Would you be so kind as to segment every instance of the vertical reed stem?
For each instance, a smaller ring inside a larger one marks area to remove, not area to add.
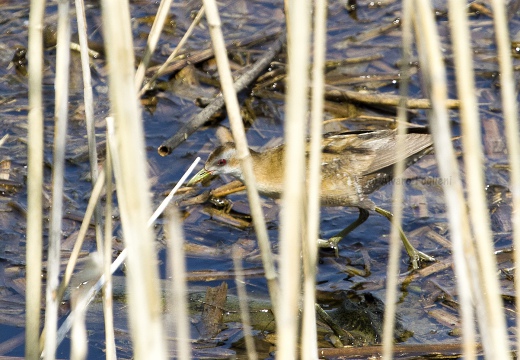
[[[458,51],[455,52],[456,76],[459,96],[461,101],[462,129],[462,141],[464,149],[464,163],[467,180],[469,214],[479,260],[481,281],[484,292],[483,297],[485,309],[486,321],[480,327],[487,353],[491,358],[502,359],[510,358],[504,313],[502,309],[502,301],[500,295],[500,287],[497,276],[498,272],[494,252],[488,208],[485,193],[485,183],[483,169],[483,156],[481,133],[481,125],[478,113],[478,104],[475,96],[474,75],[472,68],[472,60],[468,44],[469,32],[465,14],[466,10],[462,3],[455,1],[450,1],[450,10],[451,19],[460,23],[453,35],[454,44]]]
[[[235,270],[235,281],[236,285],[243,330],[247,353],[249,360],[257,360],[258,356],[256,352],[254,340],[252,336],[251,320],[250,320],[246,289],[245,286],[245,280],[243,274],[242,258],[241,257],[239,247],[234,244],[232,251],[233,262]]]
[[[135,88],[137,89],[141,88],[142,81],[143,81],[146,69],[150,61],[157,44],[163,28],[171,7],[172,0],[162,0],[160,4],[156,15],[150,32],[148,38],[146,50],[142,60],[136,72],[135,79]]]
[[[399,263],[401,247],[401,241],[399,235],[399,231],[402,221],[404,190],[403,181],[396,181],[393,185],[393,193],[392,210],[393,214],[392,227],[390,235],[390,247],[388,264],[387,269],[387,276],[385,302],[385,309],[383,327],[383,359],[391,359],[393,355],[394,334],[395,322],[398,280],[399,272]],[[402,16],[403,20],[402,33],[402,53],[401,80],[399,84],[400,99],[397,116],[397,140],[396,151],[398,154],[404,150],[404,137],[406,130],[405,125],[407,118],[406,100],[408,96],[409,82],[409,67],[412,39],[412,31],[411,0],[405,0],[402,4]],[[405,169],[404,157],[397,155],[398,160],[394,166],[394,173],[397,177],[402,176]]]
[[[158,277],[152,231],[146,224],[151,212],[151,204],[148,194],[149,188],[147,173],[143,127],[135,83],[134,58],[128,1],[118,1],[104,0],[101,2],[107,59],[109,68],[109,94],[115,122],[116,151],[113,155],[117,190],[125,241],[128,252],[127,280],[128,284],[129,319],[134,349],[134,358],[139,359],[166,359],[166,349],[162,327],[162,308],[159,290]]]
[[[280,256],[282,260],[280,264],[280,286],[281,292],[277,320],[277,359],[297,359],[298,314],[301,293],[300,282],[301,253],[303,214],[305,179],[305,138],[307,126],[308,96],[309,81],[308,76],[310,45],[311,6],[309,1],[289,0],[287,4],[288,38],[288,66],[284,132],[285,136],[284,173],[284,186],[280,219]]]
[[[315,0],[314,5],[314,50],[312,76],[311,120],[310,127],[311,132],[309,166],[307,217],[307,229],[303,245],[304,285],[303,319],[302,330],[302,359],[318,359],[315,303],[316,299],[316,271],[318,250],[316,242],[319,236],[321,181],[321,155],[323,120],[324,66],[326,55],[326,40],[327,0]]]
[[[453,48],[455,62],[458,96],[461,103],[460,113],[461,119],[461,124],[472,124],[472,131],[478,132],[478,137],[480,137],[480,123],[474,78],[473,63],[470,46],[471,42],[471,35],[469,31],[469,26],[466,7],[462,2],[450,0],[449,3],[449,17],[452,36]],[[458,259],[455,263],[455,270],[459,280],[457,283],[459,296],[461,305],[460,309],[462,321],[463,336],[464,358],[469,360],[476,358],[473,302],[472,301],[471,290],[466,281],[461,281],[464,272],[467,267],[467,263],[464,256],[454,249],[454,257]],[[464,147],[466,151],[471,149],[465,147],[470,145],[465,143]]]
[[[85,114],[85,118],[87,133],[91,179],[92,187],[95,184],[98,176],[98,162],[96,145],[94,112],[93,107],[93,94],[91,81],[90,62],[87,34],[87,27],[84,3],[83,0],[75,0],[76,15],[78,26],[78,33],[80,48],[82,73],[84,93]],[[98,251],[102,254],[103,248],[101,209],[100,205],[97,205],[95,210],[94,217],[96,228],[96,242]]]
[[[59,285],[61,237],[62,226],[65,150],[68,116],[68,97],[70,50],[70,33],[69,0],[60,0],[58,4],[58,22],[56,63],[55,98],[54,157],[52,178],[53,192],[48,254],[46,302],[45,337],[45,358],[51,360],[55,358],[59,299],[57,297]]]
[[[116,360],[117,356],[115,344],[113,309],[112,286],[112,274],[111,270],[112,256],[112,220],[113,198],[113,168],[110,147],[110,139],[107,133],[105,168],[105,187],[106,191],[105,210],[105,218],[104,247],[103,256],[105,284],[103,289],[104,311],[105,329],[106,351],[106,360]]]
[[[175,325],[177,344],[177,358],[183,360],[187,360],[191,359],[190,324],[188,313],[186,273],[186,264],[184,246],[184,238],[178,210],[174,207],[170,213],[167,231],[169,243],[169,256],[170,270],[172,278],[172,296],[170,300],[170,307]]]
[[[515,279],[520,279],[520,257],[519,253],[520,249],[520,144],[518,118],[518,110],[516,85],[515,76],[513,72],[510,45],[510,37],[508,29],[509,22],[506,15],[505,2],[500,0],[493,0],[491,3],[493,8],[496,37],[500,70],[500,77],[502,105],[505,123],[505,130],[511,175],[510,186],[513,208],[512,214],[513,236],[513,246],[515,250]],[[516,308],[520,310],[520,285],[517,280],[515,283],[516,295]],[[520,329],[520,320],[517,316],[517,339],[516,350],[520,349],[520,336],[518,336]]]
[[[43,61],[43,21],[46,2],[42,0],[32,0],[30,4],[28,57],[29,61],[28,73],[29,91],[28,138],[28,174],[27,181],[28,201],[26,259],[26,316],[25,359],[36,360],[40,358],[39,336],[40,328],[41,285],[42,245],[42,199],[43,177],[43,114],[42,91]]]
[[[278,288],[277,277],[271,251],[264,218],[253,172],[252,161],[247,144],[244,127],[242,120],[231,73],[224,40],[220,26],[221,24],[215,0],[204,0],[204,6],[208,23],[210,28],[210,33],[217,63],[223,94],[225,101],[232,132],[235,140],[237,152],[237,156],[240,161],[245,179],[248,198],[250,205],[255,229],[265,271],[265,276],[267,281],[272,304],[275,310],[278,302]]]

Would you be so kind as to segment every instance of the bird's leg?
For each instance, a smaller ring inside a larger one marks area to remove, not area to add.
[[[359,215],[357,219],[344,229],[334,236],[326,240],[322,239],[318,239],[318,246],[322,248],[331,248],[335,250],[336,257],[338,257],[338,243],[351,232],[367,220],[369,216],[369,212],[365,209],[359,208]]]
[[[418,268],[418,260],[432,261],[436,260],[434,258],[418,250],[410,243],[400,225],[398,229],[399,231],[400,237],[404,245],[406,251],[411,259],[413,268],[416,269]],[[391,222],[392,222],[393,217],[392,213],[376,206],[374,210],[385,217]]]

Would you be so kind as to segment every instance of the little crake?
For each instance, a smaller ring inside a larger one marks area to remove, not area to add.
[[[405,160],[407,168],[432,149],[432,139],[430,134],[422,133],[409,133],[404,135],[404,146],[400,154],[397,153],[397,135],[395,130],[381,130],[376,131],[338,133],[325,135],[322,141],[322,161],[321,202],[322,206],[346,206],[359,208],[359,218],[335,236],[327,240],[318,240],[319,247],[329,247],[337,249],[338,242],[368,218],[369,211],[374,211],[391,220],[393,214],[376,206],[367,196],[393,179],[393,167],[400,157]],[[281,196],[284,176],[285,146],[282,145],[260,152],[250,150],[253,162],[253,167],[259,193],[265,196],[276,198]],[[244,178],[236,154],[234,143],[226,143],[213,150],[203,168],[189,181],[188,186],[193,185],[212,175],[228,174],[244,182]],[[415,249],[400,229],[401,238],[414,268],[418,267],[419,259],[432,261],[433,258]]]

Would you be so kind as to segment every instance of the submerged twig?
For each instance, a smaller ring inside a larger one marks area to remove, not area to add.
[[[161,144],[158,149],[159,154],[163,156],[169,155],[176,147],[184,141],[210,118],[213,114],[224,106],[224,98],[220,92],[211,103],[200,112],[194,116],[171,137]],[[285,34],[283,31],[278,38],[260,59],[253,64],[249,70],[245,73],[235,82],[234,86],[235,92],[240,92],[250,85],[269,64],[280,50],[285,40]]]
[[[392,106],[395,107],[399,106],[400,100],[401,99],[399,95],[387,94],[364,93],[350,90],[346,90],[331,86],[326,86],[325,97],[328,99],[341,99],[358,102],[363,104],[370,105]],[[409,109],[432,109],[431,101],[428,99],[407,99],[406,106]],[[459,100],[453,99],[446,99],[446,107],[450,109],[457,108],[460,106]]]
[[[175,62],[166,66],[162,69],[162,65],[158,66],[153,66],[147,69],[147,76],[153,76],[157,71],[157,77],[162,76],[170,75],[176,71],[180,70],[190,64],[196,64],[206,60],[214,56],[214,52],[213,48],[195,51],[185,54],[180,54],[177,59],[173,59]],[[280,32],[271,29],[248,38],[244,40],[235,40],[228,44],[226,48],[229,50],[246,46],[250,46],[274,37]],[[196,25],[193,21],[191,25],[195,26]]]

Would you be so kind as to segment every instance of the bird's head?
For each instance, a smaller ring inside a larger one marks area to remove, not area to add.
[[[229,142],[217,147],[209,156],[203,168],[189,181],[187,185],[190,186],[194,185],[202,181],[211,176],[226,174],[231,175],[238,179],[243,180],[242,172],[236,151],[234,143]]]

